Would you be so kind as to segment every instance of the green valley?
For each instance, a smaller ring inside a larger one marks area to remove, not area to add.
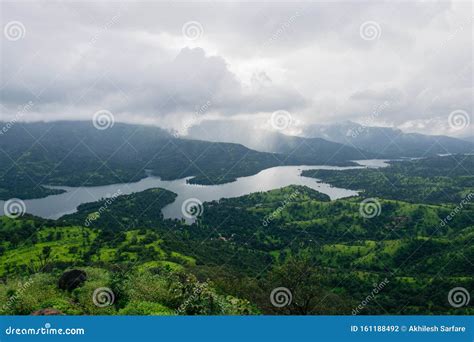
[[[437,163],[441,166],[455,158],[438,161],[425,160],[395,163],[389,168],[356,170],[369,175],[380,173],[407,185],[395,196],[375,182],[365,183],[364,196],[330,201],[328,196],[303,186],[290,186],[276,190],[205,203],[195,223],[188,225],[182,220],[164,219],[161,213],[163,207],[174,200],[175,194],[161,188],[117,197],[110,205],[105,206],[104,200],[81,205],[77,212],[53,221],[26,215],[16,219],[2,217],[0,221],[0,273],[1,277],[0,294],[2,302],[14,299],[12,304],[3,309],[4,314],[27,314],[33,311],[48,308],[71,314],[381,314],[473,314],[472,307],[453,308],[447,301],[447,292],[458,285],[470,289],[474,284],[474,206],[469,202],[459,210],[455,199],[471,192],[469,178],[461,171],[470,164],[461,164],[450,182],[436,173],[442,171],[431,167],[430,174],[421,168]],[[428,179],[451,196],[426,203],[414,196],[414,178],[418,182]],[[57,287],[57,282],[63,272],[71,269],[83,270],[87,275],[85,283],[70,292]],[[109,287],[117,297],[114,304],[101,309],[87,301],[97,287]],[[291,291],[293,301],[283,308],[272,305],[270,298],[271,290],[283,286]],[[364,215],[365,195],[377,195],[378,211],[371,217]],[[336,173],[338,181],[344,181],[348,171],[327,171],[327,178]],[[378,289],[377,295],[362,307],[357,308],[374,290]],[[401,173],[400,168],[408,169],[406,180],[392,176]],[[21,284],[26,282],[30,287],[22,292]],[[320,170],[313,176],[321,177]]]

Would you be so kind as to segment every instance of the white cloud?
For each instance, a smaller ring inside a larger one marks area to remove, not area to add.
[[[36,105],[23,119],[28,120],[87,119],[98,109],[106,108],[114,113],[119,121],[149,123],[178,127],[207,101],[213,102],[202,116],[233,118],[265,115],[279,109],[289,110],[300,123],[316,123],[347,120],[361,121],[387,100],[391,102],[377,118],[377,122],[425,133],[465,134],[450,130],[446,120],[450,112],[459,108],[472,114],[472,2],[408,2],[260,3],[100,2],[66,2],[1,2],[1,27],[14,20],[22,22],[26,30],[25,36],[16,42],[2,38],[0,91],[1,119],[14,117],[18,107],[32,100]],[[380,26],[380,36],[373,41],[360,38],[360,25],[373,20]],[[189,21],[199,21],[203,30],[200,38],[191,41],[182,36],[182,26]]]

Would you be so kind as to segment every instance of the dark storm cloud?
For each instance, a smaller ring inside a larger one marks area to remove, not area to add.
[[[386,124],[435,133],[460,133],[449,131],[447,117],[452,110],[461,109],[472,115],[472,4],[468,2],[332,2],[266,2],[262,3],[202,2],[94,2],[2,1],[1,25],[3,29],[11,22],[17,21],[24,25],[23,37],[15,41],[2,36],[0,94],[2,120],[13,117],[20,106],[32,101],[36,104],[23,120],[89,119],[97,109],[111,110],[118,120],[176,126],[205,105],[202,117],[207,115],[227,118],[253,115],[257,121],[280,109],[290,111],[298,124],[347,120],[360,120],[389,100],[374,124]],[[185,23],[191,23],[191,31],[197,37],[186,37]]]

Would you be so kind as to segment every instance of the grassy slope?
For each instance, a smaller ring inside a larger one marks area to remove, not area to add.
[[[36,261],[45,247],[51,247],[51,258],[48,272],[76,265],[110,268],[116,265],[133,263],[137,273],[167,265],[175,271],[191,271],[203,277],[215,280],[219,291],[251,300],[263,310],[268,299],[266,274],[275,266],[282,265],[293,256],[306,255],[311,256],[315,268],[321,272],[321,288],[328,293],[346,297],[347,306],[355,305],[369,293],[373,283],[383,277],[390,277],[390,285],[378,299],[378,303],[391,313],[453,313],[446,301],[446,293],[454,286],[470,287],[474,282],[472,264],[465,261],[474,259],[474,233],[473,210],[466,206],[445,226],[439,222],[454,209],[455,205],[432,205],[408,203],[403,201],[379,199],[381,207],[380,215],[370,219],[362,217],[359,213],[361,198],[353,198],[330,202],[327,197],[305,187],[291,186],[283,189],[206,203],[202,216],[195,225],[186,226],[176,221],[163,221],[154,209],[137,217],[131,216],[151,200],[159,198],[162,190],[151,190],[118,198],[92,227],[82,229],[79,224],[89,215],[97,211],[98,204],[85,205],[76,213],[59,222],[36,222],[31,218],[16,220],[2,219],[0,233],[8,232],[12,239],[2,242],[3,252],[0,260],[3,272],[16,276],[27,273],[31,260]],[[33,230],[38,229],[33,242],[20,236],[15,239],[11,232]],[[128,226],[123,232],[115,219],[135,219],[137,226]],[[373,303],[366,311],[373,314],[386,313]],[[345,308],[333,313],[351,313]],[[261,292],[263,302],[254,296]],[[267,225],[262,223],[268,216]],[[239,278],[247,283],[239,283]],[[321,313],[329,312],[322,308]]]

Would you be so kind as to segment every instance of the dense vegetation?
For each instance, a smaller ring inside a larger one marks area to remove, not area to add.
[[[302,172],[303,176],[320,179],[335,186],[363,191],[363,195],[369,197],[380,197],[416,203],[432,203],[436,204],[447,203],[458,203],[470,193],[474,191],[474,155],[453,155],[441,157],[435,157],[405,161],[390,161],[391,167],[375,169],[370,168],[361,170],[357,169],[337,171],[331,170],[306,170]]]
[[[235,198],[205,203],[201,216],[190,226],[179,220],[163,220],[160,209],[174,199],[174,193],[161,189],[153,189],[130,195],[119,196],[108,206],[103,201],[81,205],[78,212],[55,221],[45,220],[26,215],[15,220],[4,217],[0,219],[0,273],[3,283],[0,287],[0,301],[11,303],[1,312],[9,314],[27,314],[39,309],[50,308],[73,314],[351,314],[365,300],[358,314],[474,314],[472,306],[453,308],[447,301],[448,290],[457,287],[472,289],[474,282],[474,206],[468,202],[452,216],[458,203],[427,204],[379,198],[380,213],[371,219],[360,213],[362,197],[332,201],[325,195],[302,186],[291,186],[282,189]],[[404,165],[396,163],[392,168],[407,168],[412,176],[436,177],[442,174],[442,165],[459,160],[451,158],[442,160],[415,161]],[[85,283],[72,291],[60,290],[56,282],[66,269],[80,269],[88,273]],[[102,308],[95,306],[91,300],[93,290],[103,286],[111,288],[116,296],[115,304]],[[276,287],[287,287],[292,293],[292,303],[281,308],[271,304],[270,294]],[[452,167],[454,178],[463,176],[463,170]],[[367,301],[375,286],[380,288],[378,294]],[[447,183],[440,177],[439,187],[445,189]],[[366,192],[379,188],[379,184],[374,183]],[[431,174],[418,168],[432,168]]]
[[[168,190],[155,188],[146,190],[142,192],[138,195],[134,194],[130,195],[124,195],[114,198],[104,199],[96,202],[81,204],[78,208],[78,212],[68,215],[63,216],[61,221],[68,225],[84,225],[88,227],[95,227],[107,230],[122,231],[138,227],[152,227],[158,224],[163,225],[163,215],[161,210],[168,204],[172,203],[176,199],[176,194]]]

